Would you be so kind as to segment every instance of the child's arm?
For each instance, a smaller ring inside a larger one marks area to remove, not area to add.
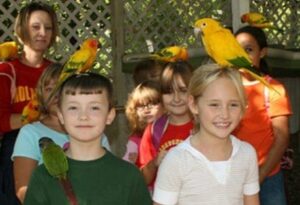
[[[272,125],[275,139],[273,144],[267,156],[266,162],[260,167],[259,173],[259,177],[260,183],[263,181],[280,161],[284,152],[288,146],[289,140],[288,116],[278,116],[271,119],[272,121]]]
[[[244,205],[257,205],[261,204],[259,202],[259,198],[258,194],[254,194],[256,195],[244,195]]]
[[[36,167],[37,167],[38,163],[37,161],[26,157],[14,157],[13,169],[14,171],[15,188],[16,194],[20,201],[23,203],[27,189],[28,184],[33,171]]]
[[[145,180],[146,182],[146,184],[150,184],[154,179],[156,175],[157,169],[160,164],[162,160],[165,156],[167,152],[166,150],[161,150],[163,151],[160,151],[156,158],[152,160],[145,166],[141,169],[142,172]]]

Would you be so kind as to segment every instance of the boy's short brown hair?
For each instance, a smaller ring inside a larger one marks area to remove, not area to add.
[[[88,73],[76,74],[71,76],[65,80],[65,81],[61,86],[58,93],[58,106],[61,107],[61,106],[63,95],[87,94],[93,94],[102,93],[104,89],[105,90],[106,90],[108,102],[109,102],[109,108],[110,110],[113,106],[113,88],[112,84],[109,79],[99,74],[90,72]]]

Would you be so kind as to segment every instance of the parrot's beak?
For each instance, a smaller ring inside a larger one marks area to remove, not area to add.
[[[199,37],[199,35],[203,35],[203,33],[201,29],[200,28],[196,28],[195,26],[194,31],[194,35],[197,37]]]

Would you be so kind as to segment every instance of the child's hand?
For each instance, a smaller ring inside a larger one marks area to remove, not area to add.
[[[154,162],[155,162],[155,166],[158,167],[159,166],[161,162],[164,158],[168,151],[166,150],[161,150],[157,156]]]

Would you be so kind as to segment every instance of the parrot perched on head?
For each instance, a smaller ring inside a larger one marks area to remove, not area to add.
[[[12,59],[17,58],[18,54],[18,48],[17,43],[13,41],[8,41],[10,42],[5,42],[1,44],[0,45],[0,61],[6,61]]]
[[[40,116],[39,106],[38,102],[36,98],[30,100],[27,104],[23,109],[21,116],[22,124],[24,125],[38,120]]]
[[[259,13],[251,12],[250,13],[246,13],[241,16],[241,22],[243,23],[247,23],[251,26],[263,29],[265,28],[274,29],[279,31],[282,32],[283,30],[276,27],[269,21],[268,21],[266,17]]]
[[[53,142],[53,140],[47,137],[42,137],[39,141],[39,145],[41,150],[43,162],[46,169],[51,176],[57,178],[59,182],[62,186],[67,197],[71,205],[78,205],[77,200],[72,188],[71,182],[68,178],[67,173],[69,168],[68,163],[68,161],[63,149],[58,145]]]
[[[53,98],[61,84],[70,76],[76,73],[77,74],[89,71],[92,67],[96,58],[97,50],[99,45],[98,40],[90,38],[86,40],[85,40],[80,47],[80,49],[74,52],[67,61],[64,65],[64,66],[58,80],[56,85],[51,93],[48,98],[48,102],[49,101]]]
[[[244,49],[239,44],[234,36],[231,31],[221,26],[219,22],[213,19],[209,18],[204,18],[196,21],[194,27],[195,34],[197,35],[201,34],[202,41],[204,45],[206,51],[211,58],[222,67],[235,67],[239,69],[242,69],[261,82],[265,85],[270,88],[269,83],[262,77],[258,69],[254,68],[250,59],[248,55]]]
[[[150,57],[154,59],[159,61],[170,62],[174,62],[179,60],[183,60],[184,61],[188,60],[188,52],[186,48],[185,47],[177,46],[172,46],[164,48],[159,51],[155,53],[150,55]]]
[[[159,61],[168,62],[174,62],[180,60],[184,61],[188,60],[188,52],[187,48],[180,46],[168,46],[170,47],[166,47],[154,53],[140,54],[132,55],[129,57],[127,57],[127,60],[132,61],[140,61],[146,59],[151,59]]]

